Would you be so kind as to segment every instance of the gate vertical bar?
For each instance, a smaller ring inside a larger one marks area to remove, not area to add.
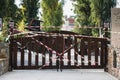
[[[108,71],[108,66],[107,68],[108,60],[108,51],[107,40],[104,41],[105,45],[105,71]]]
[[[35,64],[37,68],[38,65],[38,53],[36,53],[35,58]]]
[[[63,55],[60,56],[60,65],[61,71],[64,67],[64,60],[63,62],[64,53],[63,53],[65,49],[65,40],[63,34],[60,38],[59,36],[60,39],[59,39],[62,45],[61,44],[60,49],[63,49],[59,52],[63,51],[62,52]]]
[[[35,42],[33,45],[34,47],[35,53],[36,51],[35,58],[35,66],[38,67],[38,50],[36,48]],[[37,39],[37,38],[36,37],[36,39]]]
[[[91,66],[91,41],[92,40],[88,39],[88,66]]]
[[[23,69],[24,67],[24,54],[25,56],[24,51],[24,47],[23,49],[24,45],[24,41],[23,40],[25,39],[21,38],[21,65]]]
[[[12,43],[13,45],[13,41],[12,37],[10,37],[10,41],[9,48],[9,71],[12,71],[13,65],[12,66],[13,61],[12,58],[13,54],[12,56],[13,51],[13,47]]]
[[[103,54],[102,52],[103,56],[103,66],[105,69],[105,63],[106,65],[105,60],[105,55],[106,57],[105,48],[105,44],[103,40],[102,45],[102,50]]]
[[[103,55],[104,57],[104,50],[103,52],[104,48],[104,44],[102,40],[101,42],[101,53],[100,60],[100,64],[103,68],[104,66],[104,60]]]
[[[14,51],[13,49],[14,53],[15,54],[11,54],[14,56],[13,62],[15,63],[13,64],[15,69],[17,66],[17,55],[18,47],[17,42],[14,41],[13,45],[14,47],[13,46]]]
[[[95,66],[98,66],[98,55],[99,51],[98,50],[98,41],[96,39],[94,42],[95,46],[94,44],[95,52]]]
[[[80,46],[81,58],[81,65],[83,68],[84,64],[84,56],[85,48],[84,37],[83,39],[82,37]]]
[[[77,44],[78,46],[77,41],[77,37],[74,37],[75,40],[74,41],[75,44],[74,49],[74,54],[75,62],[75,66],[79,65],[78,64],[78,50],[77,46],[78,48]]]
[[[71,50],[68,50],[68,65],[70,68],[71,64]],[[68,42],[67,46],[68,48],[71,44],[71,41],[69,36],[67,42],[68,40],[67,44]]]
[[[52,51],[49,51],[49,66],[52,67]],[[48,41],[49,41],[48,44],[50,47],[51,49],[53,45],[52,44],[52,36],[49,36]]]
[[[46,50],[44,46],[42,46],[42,66],[46,65],[45,64],[45,50]],[[46,41],[46,38],[45,37],[41,37],[43,38],[43,43],[47,42]]]
[[[32,46],[31,48],[31,42],[29,37],[28,40],[30,43],[29,45],[28,43],[29,48],[28,59],[28,65],[30,68],[31,65],[31,61],[32,63],[31,58],[31,50]]]

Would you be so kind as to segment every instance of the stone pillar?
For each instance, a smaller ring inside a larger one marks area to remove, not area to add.
[[[116,48],[120,48],[120,8],[113,8],[111,12],[111,18],[112,22],[111,20],[112,24],[111,37],[111,45]]]
[[[112,22],[111,20],[112,24],[111,37],[111,44],[109,45],[108,52],[108,72],[113,75],[117,77],[119,80],[120,78],[120,8],[113,8],[111,11],[111,18]]]
[[[9,44],[7,43],[0,42],[0,75],[1,75],[7,72],[8,71],[9,63]]]

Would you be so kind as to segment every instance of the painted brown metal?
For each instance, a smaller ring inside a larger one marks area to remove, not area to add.
[[[33,37],[32,35],[19,38],[17,38],[11,37],[10,42],[10,63],[9,61],[11,67],[15,69],[60,69],[79,69],[83,68],[82,69],[86,68],[91,69],[101,68],[105,68],[107,63],[107,39],[101,38],[97,38],[84,36],[80,36],[75,34],[70,33],[70,36],[68,33],[64,35],[65,31],[62,35],[62,33],[52,33],[52,34],[47,33],[40,35],[39,33],[36,37],[36,34],[33,34]],[[27,60],[28,65],[25,65],[25,55],[28,55],[28,62]],[[33,60],[32,58],[35,52],[35,64],[32,64]],[[94,60],[95,58],[94,64],[92,64],[92,56],[95,56]],[[18,64],[18,58],[20,58],[20,65],[16,65]],[[87,55],[87,61],[85,64],[85,58]],[[47,56],[49,57],[48,62],[46,62],[47,60]],[[41,64],[39,64],[39,60],[41,60]],[[67,63],[65,65],[65,61],[66,59]],[[28,53],[26,53],[25,49],[26,51],[27,49]],[[20,53],[20,56],[18,56],[18,53]],[[39,55],[43,55],[41,57],[41,59]],[[54,54],[57,57],[53,57]],[[52,64],[55,62],[55,65]],[[100,56],[100,60],[99,62],[99,58]],[[74,56],[71,55],[75,54],[74,55]],[[66,57],[64,56],[67,55]],[[73,61],[72,59],[73,56]],[[53,35],[55,34],[55,36]],[[72,51],[74,52],[71,52]],[[73,63],[75,64],[72,64]]]

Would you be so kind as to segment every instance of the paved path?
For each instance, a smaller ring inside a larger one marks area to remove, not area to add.
[[[63,72],[58,72],[55,70],[15,70],[11,72],[9,72],[7,73],[1,76],[0,75],[0,80],[119,80],[109,74],[105,72],[102,70],[63,70]]]

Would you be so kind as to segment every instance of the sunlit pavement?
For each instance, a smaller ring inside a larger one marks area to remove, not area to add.
[[[117,79],[108,73],[103,70],[93,69],[95,70],[91,69],[93,70],[83,69],[85,70],[81,69],[77,70],[79,69],[72,69],[64,70],[61,72],[60,70],[58,73],[56,69],[53,70],[14,70],[11,72],[9,72],[1,76],[0,75],[0,80],[119,80]]]

